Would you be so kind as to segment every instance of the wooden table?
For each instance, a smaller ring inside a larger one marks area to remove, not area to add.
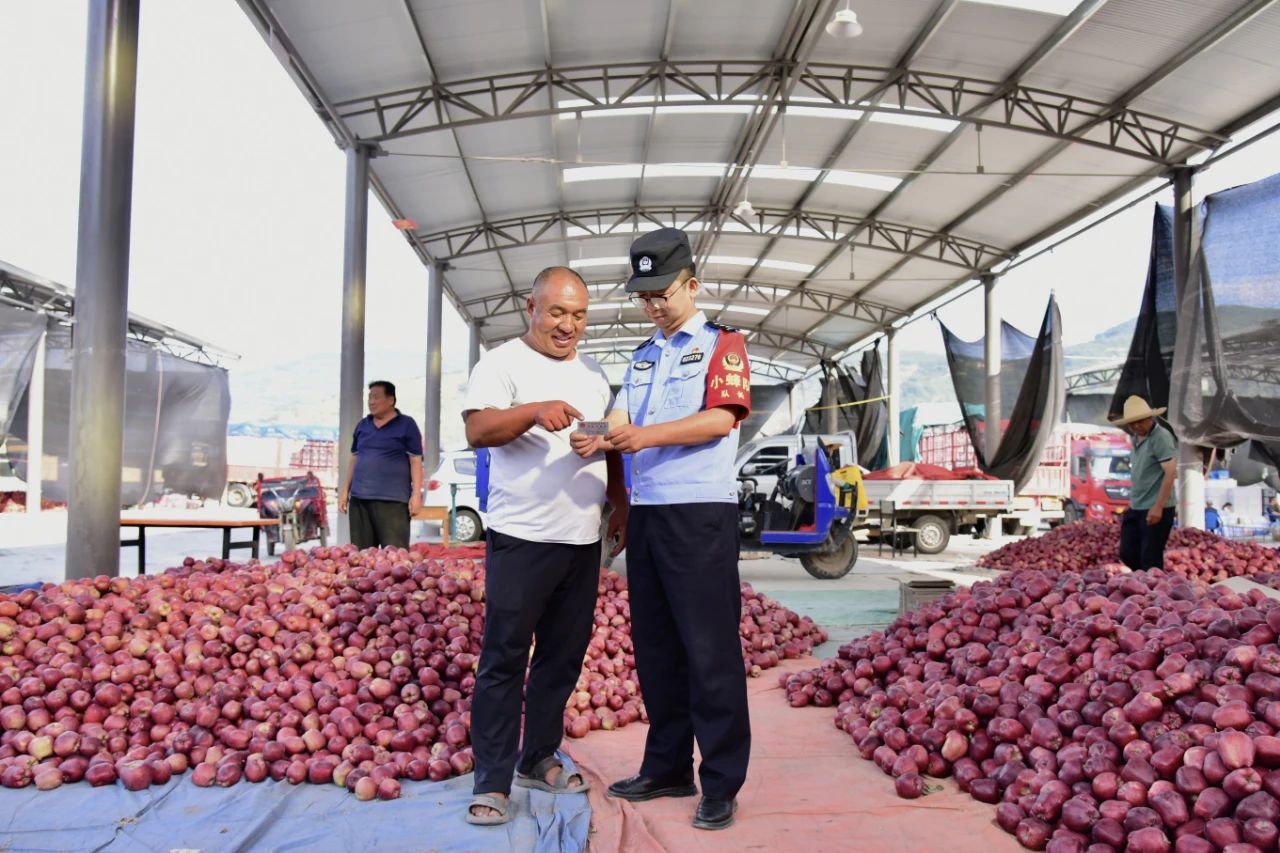
[[[416,513],[411,516],[413,520],[437,521],[441,523],[441,529],[442,543],[444,547],[450,547],[450,535],[449,510],[443,507],[429,506],[424,506]]]
[[[121,517],[120,528],[135,527],[138,532],[135,539],[121,539],[121,548],[134,546],[138,547],[138,575],[145,574],[146,544],[145,533],[148,528],[221,529],[223,533],[222,559],[229,559],[232,550],[249,549],[253,558],[259,557],[259,543],[262,529],[266,527],[278,527],[281,519],[197,519],[156,519]],[[231,530],[252,528],[252,539],[232,542]]]

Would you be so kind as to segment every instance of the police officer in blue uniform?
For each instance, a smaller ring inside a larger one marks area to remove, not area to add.
[[[581,455],[615,449],[629,455],[631,507],[627,530],[627,571],[637,669],[650,723],[643,762],[638,774],[610,785],[609,795],[633,801],[694,796],[693,751],[695,738],[703,759],[698,773],[703,791],[692,825],[704,829],[721,829],[733,824],[737,794],[745,780],[751,745],[745,678],[739,635],[741,600],[739,573],[738,488],[734,470],[739,424],[750,411],[750,372],[742,333],[711,323],[695,304],[698,285],[688,238],[680,229],[663,228],[638,238],[629,251],[633,273],[625,288],[657,327],[656,334],[634,351],[614,407],[606,439],[575,432],[570,441]]]

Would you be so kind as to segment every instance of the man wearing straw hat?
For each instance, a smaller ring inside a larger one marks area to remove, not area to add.
[[[1122,417],[1112,419],[1112,423],[1130,431],[1135,439],[1130,462],[1130,506],[1122,518],[1120,536],[1120,559],[1134,571],[1163,567],[1163,552],[1173,524],[1175,500],[1173,491],[1177,472],[1177,444],[1169,429],[1156,421],[1156,417],[1166,412],[1166,407],[1153,409],[1142,397],[1134,395],[1125,400]]]

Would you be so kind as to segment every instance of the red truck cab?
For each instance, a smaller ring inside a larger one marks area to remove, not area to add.
[[[1128,435],[1118,430],[1106,430],[1089,433],[1075,433],[1070,436],[1071,459],[1070,482],[1070,503],[1066,509],[1066,522],[1078,519],[1101,520],[1112,517],[1128,508],[1130,493],[1129,465],[1132,445]]]

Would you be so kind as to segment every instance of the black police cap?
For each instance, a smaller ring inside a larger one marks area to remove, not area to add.
[[[687,235],[682,230],[674,228],[662,228],[643,235],[633,242],[630,249],[630,258],[632,274],[625,287],[627,293],[664,291],[674,282],[682,270],[694,266],[692,253]]]

